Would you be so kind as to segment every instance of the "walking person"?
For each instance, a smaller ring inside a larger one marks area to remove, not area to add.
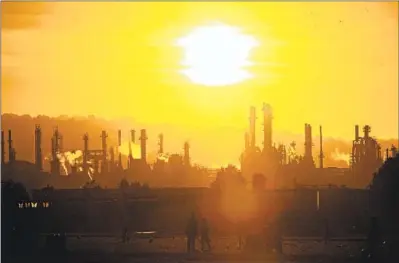
[[[188,221],[186,228],[187,246],[187,252],[190,253],[195,251],[195,241],[197,236],[198,224],[197,226],[197,221],[194,211],[191,215],[191,216]]]
[[[201,232],[201,249],[204,253],[206,251],[210,252],[211,251],[211,247],[210,242],[211,242],[209,234],[209,226],[208,222],[206,218],[203,218],[201,224],[201,229],[200,234]],[[205,248],[206,246],[206,250]]]

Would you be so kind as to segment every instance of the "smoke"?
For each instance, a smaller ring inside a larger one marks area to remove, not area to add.
[[[158,153],[157,158],[157,160],[165,162],[168,162],[169,158],[169,154],[162,153]]]
[[[60,164],[62,171],[61,175],[69,175],[68,168],[68,166],[73,167],[77,167],[78,172],[79,171],[83,171],[83,168],[79,166],[83,163],[83,153],[80,149],[76,151],[58,152],[56,156]],[[45,156],[44,159],[46,161],[52,161],[52,157],[50,153],[49,155]]]
[[[94,168],[90,167],[88,169],[88,175],[91,181],[93,181]]]
[[[335,148],[335,151],[331,153],[330,157],[334,160],[339,161],[345,161],[348,166],[350,164],[350,160],[351,158],[350,154],[346,153],[340,152],[338,148]]]
[[[57,159],[58,159],[62,169],[63,169],[64,173],[63,175],[68,175],[68,171],[65,162],[66,164],[66,159],[64,155],[61,153],[57,153]]]
[[[83,152],[80,150],[76,150],[78,151],[64,152],[63,155],[66,160],[71,166],[75,166],[79,164],[83,163]]]
[[[82,151],[79,150],[75,151],[69,151],[65,152],[57,153],[57,157],[63,170],[66,176],[67,175],[69,174],[68,172],[67,165],[75,167],[76,166],[79,164],[82,164],[83,160],[83,155]]]

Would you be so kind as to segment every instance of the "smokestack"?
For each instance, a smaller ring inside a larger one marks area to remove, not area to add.
[[[139,139],[140,139],[141,143],[141,158],[146,164],[146,142],[148,138],[147,138],[146,134],[146,130],[144,129],[141,130],[141,135]]]
[[[305,154],[304,158],[309,160],[313,158],[312,155],[312,141],[311,128],[310,124],[305,124]]]
[[[118,146],[121,146],[121,139],[122,135],[121,134],[121,130],[118,130]]]
[[[5,164],[5,145],[4,132],[5,131],[1,130],[1,163],[2,165]]]
[[[160,134],[159,135],[159,145],[158,143],[159,147],[159,154],[163,154],[164,150],[163,152],[163,140],[164,138],[162,133]]]
[[[40,125],[36,125],[35,132],[35,164],[38,170],[42,171],[42,158],[41,141],[41,130]]]
[[[359,139],[359,125],[355,125],[355,141],[358,141]]]
[[[102,141],[102,162],[101,171],[102,173],[106,173],[108,170],[107,153],[107,139],[108,135],[107,135],[106,131],[103,130],[100,137],[101,137]]]
[[[256,126],[256,108],[252,106],[251,108],[250,106],[250,146],[251,148],[255,148],[256,144],[255,137],[256,130],[255,132]]]
[[[247,131],[245,134],[245,150],[248,150],[250,146],[249,139],[249,135]]]
[[[189,148],[189,144],[190,143],[186,142],[184,144],[184,163],[186,166],[190,166],[190,157]]]
[[[88,144],[89,138],[88,133],[85,133],[83,137],[84,142],[83,159],[83,170],[86,175],[88,172],[88,161],[89,149]]]
[[[324,157],[323,148],[323,139],[322,130],[322,126],[320,126],[320,157],[319,155],[320,161],[320,168],[323,168],[323,161]]]
[[[365,125],[363,129],[364,134],[364,138],[367,139],[369,138],[369,135],[371,131],[371,127],[369,125]]]
[[[121,130],[118,130],[118,147],[119,145],[118,150],[118,165],[120,169],[123,169],[122,163],[122,159],[120,150],[121,144]]]
[[[12,131],[10,130],[8,130],[8,139],[9,157],[9,161],[10,163],[14,162],[16,158],[15,153],[15,149],[13,148],[12,139]]]
[[[131,141],[134,145],[136,143],[135,138],[135,130],[134,130],[129,131],[131,132]]]
[[[133,158],[132,153],[132,143],[130,140],[128,144],[129,150],[129,152],[127,164],[128,169],[132,168],[131,167],[132,162]]]
[[[51,173],[54,175],[60,175],[60,164],[57,155],[58,152],[59,154],[59,142],[60,138],[58,130],[58,127],[56,127],[53,134],[52,141],[52,154],[51,169]]]
[[[263,102],[264,125],[264,151],[270,151],[270,150],[272,147],[272,109],[270,105]]]
[[[114,151],[113,147],[110,147],[109,151],[110,157],[110,172],[113,172],[114,171],[115,161]]]

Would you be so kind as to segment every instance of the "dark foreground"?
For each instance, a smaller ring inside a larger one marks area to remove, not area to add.
[[[283,262],[302,262],[306,263],[333,262],[345,263],[354,262],[359,262],[359,258],[362,242],[350,241],[352,242],[332,241],[328,242],[307,240],[297,241],[284,241],[284,253],[283,257],[279,259],[278,255],[273,251],[265,252],[247,250],[243,251],[237,248],[237,240],[234,238],[219,238],[213,241],[213,249],[212,253],[202,253],[198,251],[196,253],[189,255],[185,252],[185,237],[173,237],[169,238],[139,239],[134,239],[125,245],[118,238],[68,238],[67,243],[67,251],[63,254],[52,255],[43,248],[33,256],[27,257],[22,253],[3,262],[11,263],[34,262],[47,263],[45,262],[78,263],[82,262],[89,263],[153,263],[174,262],[178,263],[191,262],[212,262],[216,263],[233,262],[241,262],[245,263],[260,262],[266,263]]]

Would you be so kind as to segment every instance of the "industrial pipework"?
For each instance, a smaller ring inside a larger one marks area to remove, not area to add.
[[[35,130],[35,164],[38,170],[41,171],[42,171],[43,168],[42,153],[41,145],[42,137],[41,129],[40,125],[36,125]]]
[[[250,118],[249,116],[250,124],[250,147],[254,149],[256,145],[256,139],[255,141],[256,130],[255,132],[256,126],[256,108],[252,106],[251,108],[250,106]]]
[[[146,162],[146,142],[148,138],[147,139],[146,130],[144,129],[141,130],[141,135],[139,139],[141,143],[141,159],[145,164]]]
[[[272,147],[272,117],[273,119],[272,113],[272,109],[270,105],[265,103],[263,103],[263,108],[264,122],[263,124],[264,128],[263,132],[264,134],[263,151],[266,152],[271,151]]]

